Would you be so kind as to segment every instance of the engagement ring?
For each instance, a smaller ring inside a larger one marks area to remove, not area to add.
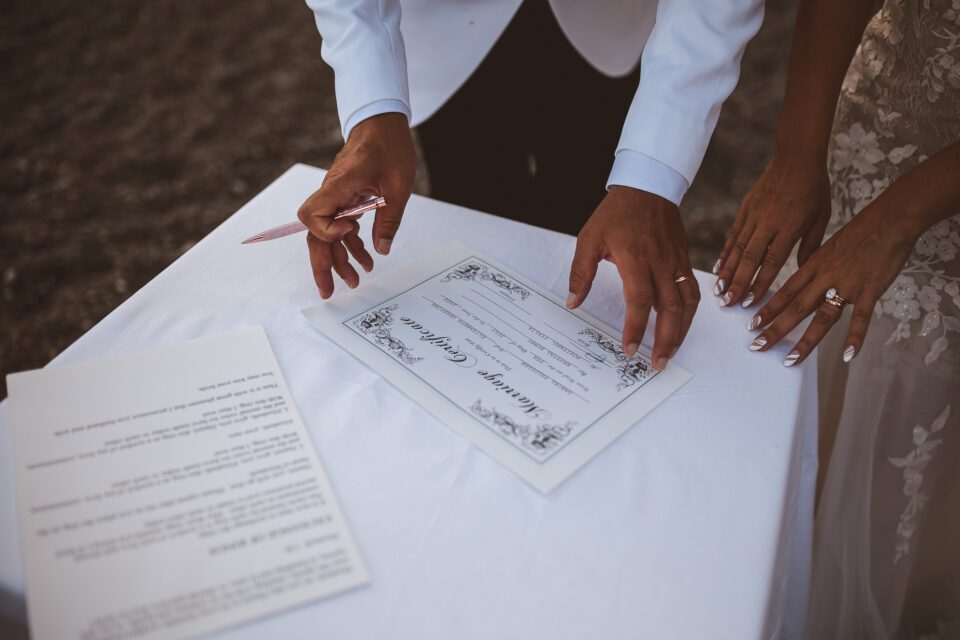
[[[825,302],[832,305],[837,308],[842,310],[844,306],[849,302],[840,295],[835,288],[829,288],[825,295]]]

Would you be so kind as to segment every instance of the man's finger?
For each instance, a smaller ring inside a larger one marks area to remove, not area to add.
[[[359,284],[359,275],[349,261],[348,253],[342,242],[335,242],[330,245],[333,262],[333,268],[341,279],[351,288],[356,288]]]
[[[655,278],[655,307],[657,314],[654,330],[654,343],[652,356],[654,368],[661,370],[665,369],[668,361],[678,347],[684,309],[684,303],[673,274],[660,273]]]
[[[334,288],[334,284],[331,272],[332,264],[332,256],[329,244],[321,241],[312,234],[307,234],[307,241],[309,250],[311,266],[312,270],[321,298],[327,299],[333,294]]]
[[[617,268],[623,282],[624,294],[626,305],[626,313],[622,341],[623,350],[629,356],[633,356],[637,350],[645,332],[654,298],[653,289],[648,266],[643,262],[631,256],[617,256]]]
[[[333,217],[339,209],[351,205],[356,195],[340,187],[338,182],[333,180],[325,180],[320,189],[313,194],[303,203],[298,211],[298,217],[313,235],[326,242],[332,242],[340,239],[359,228],[355,221],[344,219],[335,221]]]
[[[368,274],[373,269],[374,263],[372,257],[366,249],[363,242],[359,234],[349,234],[342,241],[353,257]]]
[[[597,271],[599,261],[601,260],[600,245],[593,237],[581,234],[577,239],[574,257],[571,266],[569,278],[568,296],[566,304],[567,308],[571,309],[579,307],[588,295]]]
[[[683,343],[691,325],[701,299],[701,294],[699,284],[689,268],[685,271],[688,279],[682,282],[677,284],[679,290],[684,303],[684,309],[681,318],[681,329],[678,344],[678,348]]]
[[[388,254],[400,226],[409,194],[393,193],[384,193],[387,205],[377,210],[372,232],[375,251],[383,255]]]

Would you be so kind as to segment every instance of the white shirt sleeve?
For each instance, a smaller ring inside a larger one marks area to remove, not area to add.
[[[660,0],[654,28],[642,54],[640,85],[628,112],[618,147],[614,171],[619,185],[632,178],[623,176],[623,171],[638,171],[642,169],[620,169],[621,153],[632,152],[653,160],[678,173],[688,185],[693,182],[718,119],[721,106],[737,84],[741,58],[747,43],[759,30],[763,16],[763,0]]]
[[[385,113],[402,113],[407,117],[408,123],[411,118],[411,114],[410,107],[402,101],[391,99],[384,99],[369,104],[361,108],[353,113],[342,126],[342,131],[344,139],[348,139],[351,130],[358,124],[364,120],[373,116]]]
[[[675,170],[656,160],[644,154],[628,149],[622,149],[617,152],[607,184],[607,189],[614,185],[630,187],[658,195],[678,206],[689,185],[685,178]]]
[[[322,37],[321,56],[334,71],[338,113],[344,138],[348,136],[351,128],[364,119],[384,112],[401,112],[411,116],[405,51],[400,29],[401,10],[399,0],[305,0],[314,13],[317,26]]]

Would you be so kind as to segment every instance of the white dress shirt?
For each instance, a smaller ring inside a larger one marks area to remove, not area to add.
[[[763,15],[763,0],[649,0],[609,0],[592,4],[589,12],[581,5],[550,0],[563,30],[582,54],[599,69],[622,74],[632,48],[642,47],[641,81],[626,118],[607,185],[619,185],[644,190],[679,204],[698,170],[723,103],[738,81],[740,60],[747,42],[758,31]],[[499,35],[520,3],[516,0],[458,3],[453,0],[419,0],[415,17],[437,15],[428,4],[445,9],[454,45],[462,32],[465,49],[470,48],[456,78],[425,102],[421,113],[413,109],[407,74],[407,58],[400,26],[401,10],[399,0],[307,0],[323,39],[321,55],[334,70],[339,115],[345,140],[356,124],[375,115],[390,112],[404,113],[413,126],[429,117],[473,70]],[[607,27],[622,15],[624,23],[634,18],[635,28],[610,37],[582,22],[605,10]],[[425,66],[446,52],[442,50],[417,58]],[[650,29],[651,17],[642,15],[642,9],[656,7],[655,22]],[[473,42],[477,24],[491,32]],[[616,41],[615,37],[647,38],[644,42]],[[618,52],[617,45],[626,53],[612,63],[603,64]],[[418,70],[421,77],[429,77],[429,69]],[[479,10],[488,3],[488,12]]]

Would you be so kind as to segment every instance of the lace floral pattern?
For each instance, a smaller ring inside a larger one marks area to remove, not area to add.
[[[945,26],[932,34],[942,41],[942,45],[935,48],[933,54],[926,58],[923,73],[922,84],[926,90],[925,95],[930,102],[937,102],[943,95],[949,87],[955,90],[960,89],[960,63],[957,59],[960,55],[960,0],[953,0],[950,8],[944,11],[943,17],[947,21],[952,23],[953,29],[949,26]]]
[[[829,169],[831,175],[833,215],[827,233],[834,233],[889,187],[898,177],[951,142],[960,139],[960,0],[889,0],[871,22],[847,75],[832,139]],[[921,236],[901,273],[876,305],[875,315],[891,317],[896,323],[886,344],[919,338],[924,340],[924,363],[929,365],[940,359],[960,332],[960,214],[935,225]]]
[[[960,386],[960,214],[930,227],[917,241],[904,267],[875,306],[875,316],[858,357],[847,366],[837,357],[847,333],[835,330],[825,339],[832,352],[820,351],[819,370],[834,382],[820,397],[826,399],[821,416],[825,431],[835,427],[836,438],[818,507],[807,638],[878,638],[902,640],[960,639],[960,578],[950,565],[953,549],[939,540],[958,540],[960,526],[952,515],[942,512],[948,497],[960,492],[960,467],[947,461],[960,459],[958,412],[950,410]],[[960,0],[887,0],[868,25],[844,81],[831,136],[828,168],[832,185],[832,214],[827,233],[834,233],[908,171],[960,137],[960,90],[957,73]]]
[[[903,470],[904,487],[903,492],[908,499],[907,505],[901,515],[898,523],[894,562],[898,562],[910,552],[910,543],[917,526],[917,519],[930,497],[928,493],[923,491],[924,469],[932,459],[934,450],[943,443],[943,439],[933,439],[933,435],[940,431],[945,425],[950,413],[950,405],[947,405],[940,415],[931,425],[929,429],[918,425],[913,428],[912,439],[914,447],[906,456],[899,458],[889,458],[890,463]]]

